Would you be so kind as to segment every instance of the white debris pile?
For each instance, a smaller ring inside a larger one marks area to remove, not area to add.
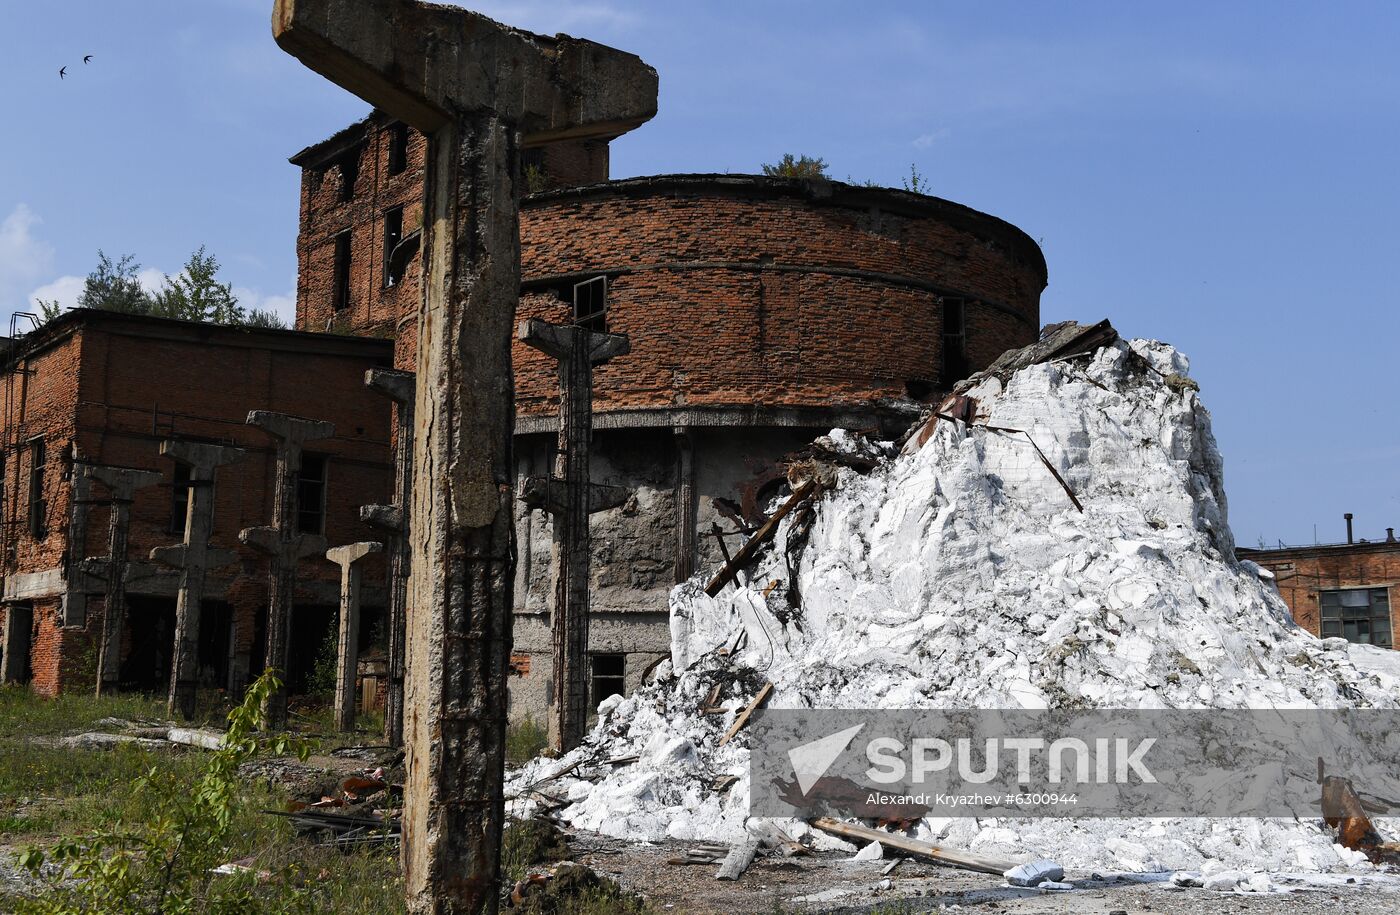
[[[764,680],[775,684],[768,707],[893,708],[1275,708],[1400,705],[1400,668],[1376,651],[1358,653],[1361,670],[1341,640],[1321,641],[1296,626],[1257,565],[1236,561],[1226,515],[1221,459],[1184,356],[1160,342],[1115,340],[1088,356],[1029,365],[1002,380],[988,373],[963,392],[975,403],[974,424],[944,419],[867,474],[835,470],[836,489],[784,521],[771,547],[743,576],[713,599],[693,580],[672,594],[673,661],[660,667],[656,685],[604,704],[584,756],[639,759],[591,781],[560,779],[570,802],[561,815],[574,825],[621,837],[732,840],[744,832],[748,797],[745,733],[721,748],[720,739]],[[917,825],[917,837],[1016,860],[1052,859],[1070,868],[1201,871],[1204,864],[1243,872],[1316,871],[1365,866],[1363,857],[1333,844],[1318,822],[1289,820],[1133,819],[1113,820],[928,818]],[[562,764],[548,760],[517,775],[516,790]],[[855,448],[847,433],[832,433],[829,448]],[[804,833],[804,823],[785,823],[789,833]],[[715,649],[737,644],[728,658]]]

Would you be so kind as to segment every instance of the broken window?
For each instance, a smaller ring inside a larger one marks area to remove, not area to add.
[[[323,534],[325,525],[326,489],[328,456],[319,454],[303,454],[302,463],[297,482],[297,506],[298,510],[297,525],[299,533],[316,534]]]
[[[401,261],[396,264],[392,256],[395,249],[402,240],[403,218],[403,206],[385,210],[383,220],[383,283],[386,288],[396,285],[402,278],[405,264]]]
[[[332,294],[333,307],[337,312],[349,306],[349,300],[351,265],[351,234],[349,229],[335,235],[334,246],[334,270]]]
[[[41,539],[46,536],[47,504],[45,498],[45,476],[46,450],[44,438],[40,437],[29,440],[30,460],[28,502],[28,530],[35,539]]]
[[[387,168],[388,175],[396,175],[401,173],[407,168],[408,125],[401,123],[395,123],[390,129]]]
[[[965,325],[966,300],[961,297],[940,297],[943,325],[941,350],[943,363],[942,380],[945,386],[963,378],[968,374]]]
[[[1319,599],[1322,637],[1340,637],[1352,642],[1388,647],[1392,645],[1390,612],[1387,587],[1319,591]]]
[[[358,175],[361,152],[360,146],[356,146],[341,157],[337,164],[341,177],[340,200],[345,201],[353,200]]]
[[[573,307],[574,323],[594,332],[606,333],[607,279],[604,275],[575,284],[573,288]]]
[[[620,653],[594,653],[591,657],[591,693],[590,702],[593,707],[611,695],[625,695],[625,655]]]
[[[174,534],[183,534],[185,530],[189,503],[191,477],[189,465],[177,463],[174,468],[172,479],[172,492],[169,531]]]

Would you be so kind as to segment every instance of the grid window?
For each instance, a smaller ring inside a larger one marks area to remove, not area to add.
[[[46,450],[44,438],[34,438],[29,443],[30,464],[29,471],[28,504],[28,527],[31,535],[38,540],[46,536],[47,503],[45,497],[45,480]]]
[[[298,511],[297,522],[299,532],[311,534],[324,534],[325,522],[326,489],[328,460],[326,455],[304,454],[297,482],[297,507]]]
[[[606,315],[607,301],[607,280],[604,275],[573,285],[573,301],[574,323],[591,331],[602,333],[607,333]]]
[[[596,708],[597,704],[612,695],[625,695],[625,655],[618,653],[596,653],[591,656],[591,705]]]
[[[1358,588],[1341,590],[1319,591],[1319,598],[1322,637],[1341,637],[1352,642],[1388,647],[1392,645],[1391,622],[1387,588]]]

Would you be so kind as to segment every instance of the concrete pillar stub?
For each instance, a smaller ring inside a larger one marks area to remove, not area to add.
[[[471,11],[407,0],[276,0],[272,30],[279,45],[309,67],[427,135],[423,243],[423,298],[418,331],[414,480],[409,511],[412,561],[406,643],[405,743],[407,759],[402,851],[408,909],[414,913],[494,913],[500,897],[500,840],[504,821],[503,774],[514,567],[511,451],[514,416],[511,334],[519,292],[520,148],[564,139],[618,136],[655,115],[656,73],[635,56],[565,36],[546,38],[506,27]]]
[[[109,496],[110,508],[107,553],[105,564],[104,621],[99,647],[96,687],[99,696],[116,690],[120,673],[120,655],[126,611],[125,581],[128,564],[128,543],[130,508],[137,490],[158,484],[163,478],[160,472],[104,465],[87,465],[86,472],[88,477],[106,487]]]
[[[235,562],[236,553],[211,547],[209,542],[214,526],[214,482],[217,467],[241,460],[245,455],[243,449],[175,439],[162,441],[161,454],[187,466],[190,479],[183,542],[177,545],[153,548],[149,559],[180,569],[180,578],[177,595],[174,650],[167,713],[189,719],[194,715],[198,675],[198,648],[202,602],[207,571]]]
[[[327,550],[326,558],[340,566],[341,574],[335,715],[337,730],[344,732],[353,731],[356,705],[355,685],[358,661],[358,644],[360,624],[360,597],[361,575],[360,559],[384,549],[380,542],[357,542]]]
[[[385,699],[385,738],[391,747],[402,746],[405,685],[405,654],[408,582],[411,563],[408,508],[411,500],[413,472],[413,455],[416,379],[414,373],[378,368],[366,372],[365,385],[395,401],[394,467],[395,471],[394,502],[390,505],[361,506],[361,519],[383,530],[389,555],[387,575],[388,680]]]
[[[335,434],[335,424],[269,411],[250,411],[245,422],[261,429],[273,438],[276,446],[273,517],[271,526],[246,529],[240,532],[240,541],[265,553],[270,557],[266,643],[266,668],[277,670],[285,679],[297,566],[299,559],[325,554],[326,544],[323,536],[298,532],[298,478],[302,467],[303,447],[306,442],[329,438]],[[286,727],[287,691],[285,685],[269,696],[264,708],[268,728],[279,730]]]
[[[590,481],[590,458],[592,435],[592,367],[631,351],[627,336],[593,332],[576,325],[556,325],[530,318],[517,327],[517,338],[557,360],[560,391],[559,428],[556,462],[552,479],[529,479],[522,499],[553,514],[553,546],[552,569],[555,595],[552,624],[553,672],[553,705],[549,719],[550,740],[555,748],[565,752],[577,746],[586,731],[589,705],[589,594],[591,563],[590,513],[622,502],[627,494],[615,487],[598,487]]]

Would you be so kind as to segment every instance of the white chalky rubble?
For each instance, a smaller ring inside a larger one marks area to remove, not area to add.
[[[888,459],[866,476],[842,469],[836,490],[818,500],[805,547],[787,556],[792,518],[742,582],[709,599],[698,579],[675,588],[671,598],[672,662],[662,664],[655,684],[602,706],[597,726],[579,755],[640,758],[593,781],[561,779],[571,802],[561,816],[577,827],[637,840],[672,838],[732,841],[745,832],[748,795],[745,733],[720,749],[719,739],[763,679],[776,685],[768,707],[897,708],[1286,708],[1400,705],[1400,667],[1392,653],[1316,638],[1297,627],[1258,566],[1235,560],[1226,514],[1221,458],[1183,356],[1162,342],[1117,341],[1089,357],[1025,367],[1004,383],[987,376],[968,391],[988,425],[1027,430],[1084,505],[1081,514],[1024,437],[940,421],[924,446]],[[1362,856],[1335,845],[1318,821],[1267,819],[983,819],[930,817],[917,824],[917,837],[1022,862],[1048,857],[1071,870],[1240,872],[1232,886],[1249,886],[1250,873],[1370,870]],[[727,700],[725,715],[699,714],[717,670],[746,672],[748,693]],[[513,779],[517,790],[577,758],[533,763]],[[732,660],[714,656],[742,627],[748,640]],[[827,450],[869,448],[845,432],[832,432]],[[710,786],[727,774],[739,781],[721,793]],[[780,824],[795,837],[809,833],[804,822]],[[818,846],[851,847],[818,833]],[[789,592],[801,598],[797,612],[788,614]]]

